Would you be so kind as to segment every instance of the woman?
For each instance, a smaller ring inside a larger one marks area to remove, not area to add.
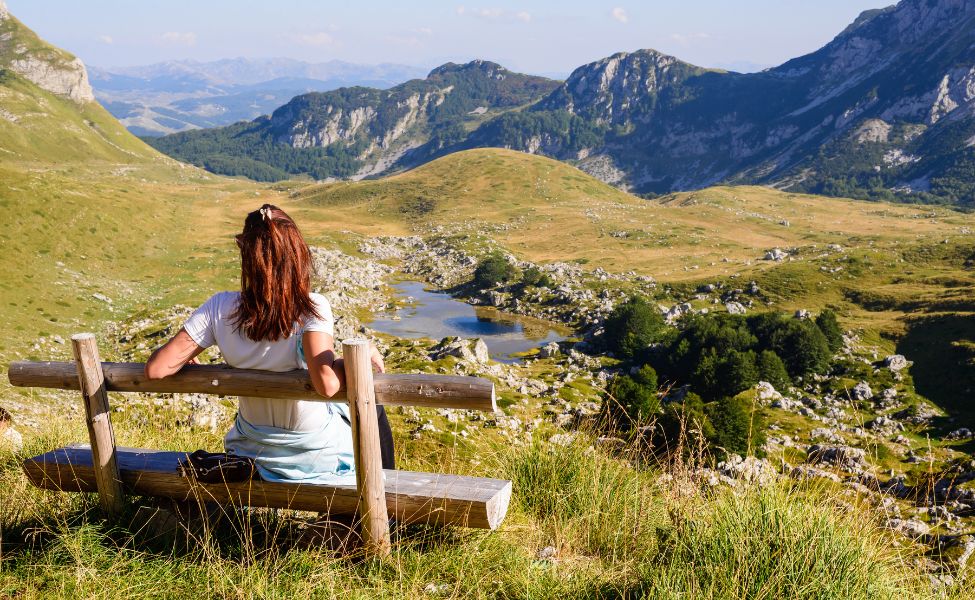
[[[343,364],[334,351],[333,320],[330,305],[322,295],[309,292],[312,264],[310,251],[294,221],[278,207],[266,204],[246,217],[242,233],[236,236],[241,258],[241,292],[218,292],[197,309],[173,338],[153,353],[145,365],[145,377],[156,380],[174,374],[209,346],[216,344],[229,366],[280,372],[306,367],[316,392],[326,398],[334,396],[344,384]],[[348,477],[354,474],[353,446],[347,406],[340,403],[241,397],[235,423],[224,439],[227,452],[253,458],[262,479],[273,481],[300,481],[308,483],[349,483]],[[393,468],[392,434],[384,410],[378,406],[383,468]],[[372,347],[372,364],[381,373],[384,369],[382,356]]]

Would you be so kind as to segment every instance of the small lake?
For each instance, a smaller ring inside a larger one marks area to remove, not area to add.
[[[570,333],[568,329],[562,328],[547,322],[502,312],[490,307],[476,307],[455,299],[448,294],[426,290],[424,283],[406,281],[392,285],[401,301],[411,297],[415,301],[391,313],[382,313],[367,326],[374,330],[402,338],[431,338],[437,340],[449,336],[457,336],[465,338],[481,338],[486,344],[492,358],[500,362],[517,362],[516,355],[553,341],[561,341]]]

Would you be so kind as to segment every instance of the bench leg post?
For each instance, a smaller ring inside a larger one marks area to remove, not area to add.
[[[107,392],[97,345],[94,335],[89,333],[72,335],[72,344],[86,415],[86,422],[89,434],[94,469],[101,508],[112,518],[121,512],[123,495],[120,475],[117,463],[115,438],[110,416]]]
[[[347,398],[350,410],[356,469],[357,488],[359,492],[359,511],[362,522],[362,536],[367,552],[372,555],[382,557],[388,556],[390,552],[390,534],[381,458],[377,411],[370,354],[370,345],[367,339],[356,338],[342,342],[346,378]]]

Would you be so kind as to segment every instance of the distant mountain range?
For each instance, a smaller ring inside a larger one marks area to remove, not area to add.
[[[700,68],[652,50],[616,54],[578,68],[562,83],[512,73],[493,63],[443,66],[426,78],[387,90],[354,88],[298,96],[269,116],[223,129],[182,133],[152,142],[160,150],[216,171],[269,179],[305,173],[317,179],[370,176],[412,166],[459,149],[490,146],[510,148],[566,160],[610,183],[640,193],[657,194],[723,183],[760,183],[791,190],[845,196],[975,204],[975,0],[903,0],[894,7],[866,11],[822,49],[765,71],[746,74]]]
[[[267,114],[297,95],[352,86],[387,88],[425,73],[421,68],[393,64],[363,65],[339,61],[312,63],[283,58],[254,59],[238,58],[208,62],[173,61],[144,66],[104,69],[92,67],[89,71],[96,98],[134,133],[145,136],[162,135],[195,128],[223,126]]]

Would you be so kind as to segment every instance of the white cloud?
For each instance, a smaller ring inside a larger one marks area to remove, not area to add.
[[[105,44],[109,44],[110,45],[114,43],[114,41],[112,37],[108,35],[100,35],[99,37],[98,35],[98,40]]]
[[[531,21],[532,16],[529,12],[525,11],[520,11],[515,14],[515,18],[523,22],[527,23]]]
[[[625,9],[621,7],[616,7],[612,9],[611,14],[612,18],[617,21],[624,24],[629,22],[629,17]]]
[[[685,34],[675,33],[668,36],[677,43],[685,46],[697,41],[711,39],[712,35],[702,32],[695,33]]]
[[[415,33],[426,36],[430,36],[433,35],[433,31],[431,28],[427,27],[421,27],[421,28],[414,29]]]
[[[301,33],[294,35],[294,41],[301,45],[308,46],[323,46],[335,44],[336,40],[330,33],[323,31],[317,31],[319,32]]]
[[[162,41],[171,44],[190,46],[194,46],[197,41],[197,34],[193,32],[167,32],[161,35]]]

